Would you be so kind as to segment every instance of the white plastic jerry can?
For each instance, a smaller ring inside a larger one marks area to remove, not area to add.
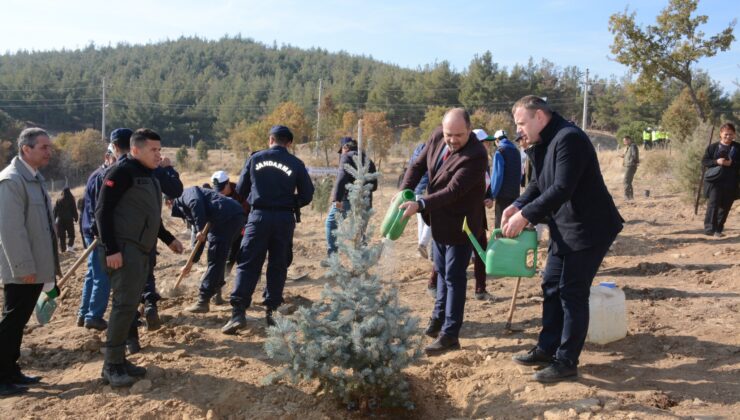
[[[586,341],[597,344],[606,344],[624,338],[627,334],[627,320],[625,295],[623,291],[617,287],[614,282],[602,282],[597,286],[591,286],[590,291],[589,307],[590,315],[589,326]]]

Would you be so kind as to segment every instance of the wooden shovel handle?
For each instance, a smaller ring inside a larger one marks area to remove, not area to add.
[[[78,258],[63,277],[57,282],[57,287],[61,288],[71,277],[75,272],[80,265],[86,260],[89,255],[99,243],[99,238],[95,238],[95,239],[84,251]]]
[[[197,241],[193,249],[190,254],[189,258],[186,264],[181,271],[180,275],[178,277],[174,286],[175,290],[180,284],[185,276],[184,272],[191,268],[194,263],[196,253],[200,250],[206,240],[201,241]],[[210,222],[207,222],[201,233],[202,236],[206,236],[210,228]]]
[[[510,329],[516,302],[518,291],[520,285],[521,277],[518,277],[516,282],[514,291],[513,293],[509,311],[507,321],[505,325],[505,329]]]

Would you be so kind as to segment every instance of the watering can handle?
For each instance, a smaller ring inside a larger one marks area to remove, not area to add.
[[[498,239],[503,237],[502,229],[498,228],[495,228],[493,231],[492,236],[493,238]]]

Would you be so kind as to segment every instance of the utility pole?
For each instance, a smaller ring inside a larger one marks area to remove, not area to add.
[[[589,78],[589,70],[587,67],[585,74],[584,94],[583,111],[582,129],[586,131],[587,125],[588,100]]]
[[[320,148],[319,142],[320,140],[320,121],[321,109],[322,87],[322,79],[319,79],[319,88],[317,106],[317,113],[316,136],[316,155],[318,156]]]
[[[104,142],[106,139],[106,81],[103,76],[102,83],[102,113],[101,134],[101,138]]]
[[[361,164],[362,160],[362,156],[363,152],[362,143],[362,119],[361,119],[359,120],[358,121],[358,137],[357,135],[358,141],[358,153],[360,161]]]

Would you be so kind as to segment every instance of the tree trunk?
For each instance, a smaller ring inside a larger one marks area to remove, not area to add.
[[[703,123],[707,123],[707,117],[704,112],[699,102],[695,91],[690,80],[687,84],[691,98],[696,110],[698,115]]]

